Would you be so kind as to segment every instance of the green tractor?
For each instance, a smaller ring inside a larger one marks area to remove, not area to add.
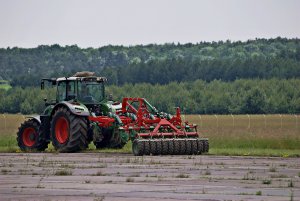
[[[93,73],[87,72],[80,72],[71,77],[64,77],[56,79],[42,79],[41,84],[41,89],[45,88],[45,82],[49,82],[57,87],[56,100],[49,102],[45,99],[45,111],[39,116],[35,116],[31,117],[20,126],[17,135],[17,139],[18,145],[22,151],[44,151],[48,146],[51,140],[55,149],[61,152],[74,152],[86,149],[92,140],[97,148],[102,148],[106,147],[113,148],[122,148],[128,140],[128,136],[117,129],[122,124],[121,120],[112,122],[109,126],[98,127],[99,122],[91,122],[88,117],[93,117],[100,116],[109,119],[114,118],[116,110],[120,109],[120,104],[106,99],[104,84],[106,77],[95,77]],[[105,119],[101,119],[106,123]]]
[[[56,100],[50,101],[45,100],[45,110],[41,115],[29,117],[19,128],[17,135],[17,139],[18,145],[22,151],[44,151],[48,146],[51,140],[55,149],[60,152],[76,152],[86,149],[92,140],[97,149],[106,148],[122,148],[130,139],[132,142],[133,155],[168,154],[200,154],[209,151],[209,146],[208,139],[199,137],[197,130],[197,125],[181,121],[180,108],[176,108],[176,115],[160,112],[147,101],[143,98],[137,98],[127,97],[123,98],[122,103],[113,101],[105,96],[105,90],[104,83],[107,78],[95,76],[92,72],[79,72],[71,77],[65,77],[54,79],[42,79],[40,88],[44,90],[46,82],[56,87]]]

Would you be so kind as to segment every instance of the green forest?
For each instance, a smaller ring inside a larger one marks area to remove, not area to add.
[[[160,110],[168,112],[174,112],[174,106],[180,106],[185,113],[222,114],[228,114],[292,113],[300,113],[300,39],[274,38],[276,39],[261,39],[249,40],[244,42],[236,41],[201,42],[196,44],[166,44],[158,45],[154,44],[131,46],[106,46],[98,48],[81,48],[75,45],[63,47],[57,44],[53,45],[44,45],[28,49],[15,47],[11,48],[0,49],[0,80],[8,80],[12,88],[0,86],[0,112],[15,113],[21,112],[25,114],[40,112],[43,108],[43,98],[50,95],[54,96],[54,90],[46,91],[39,91],[40,78],[49,77],[61,77],[70,76],[76,72],[85,70],[95,72],[100,76],[106,76],[108,80],[107,92],[112,94],[116,100],[121,101],[121,97],[132,96],[144,97]]]
[[[249,79],[242,79],[231,82],[224,82],[219,80],[215,80],[211,82],[207,82],[202,80],[198,80],[191,82],[172,82],[165,85],[155,84],[155,85],[143,83],[137,84],[125,84],[121,86],[111,85],[106,88],[107,94],[113,94],[114,100],[121,101],[123,97],[144,97],[159,110],[171,113],[175,113],[174,106],[180,106],[183,112],[187,114],[250,114],[277,113],[300,113],[300,79],[280,79],[274,78],[269,80]],[[43,92],[39,88],[29,87],[26,88],[16,87],[7,91],[0,89],[0,113],[16,113],[20,112],[24,114],[39,113],[44,109],[44,98],[50,100],[55,99],[55,89],[49,89]]]

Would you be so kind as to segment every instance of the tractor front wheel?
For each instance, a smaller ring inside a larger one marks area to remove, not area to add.
[[[32,119],[28,119],[30,120],[25,121],[19,128],[17,135],[17,139],[18,145],[22,151],[44,151],[48,146],[48,141],[46,140],[42,137],[40,131],[39,133],[40,123],[37,121]]]
[[[60,152],[74,152],[86,149],[88,147],[87,134],[87,118],[83,117],[72,114],[68,109],[64,108],[59,108],[53,116],[51,123],[51,133],[52,143],[56,150]]]

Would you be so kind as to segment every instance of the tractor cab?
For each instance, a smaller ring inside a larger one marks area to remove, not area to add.
[[[64,77],[55,79],[51,78],[51,79],[46,78],[42,79],[41,84],[41,88],[44,89],[45,81],[47,81],[51,83],[57,87],[55,104],[64,101],[76,101],[81,103],[85,105],[97,105],[105,99],[105,90],[104,83],[107,79],[104,77],[96,77],[86,73],[77,73],[71,77]]]
[[[68,78],[58,78],[57,81],[57,89],[56,102],[66,101],[70,101],[72,100],[77,101],[86,105],[94,104],[92,105],[99,104],[105,98],[104,89],[104,80],[103,78],[95,77],[70,77]]]

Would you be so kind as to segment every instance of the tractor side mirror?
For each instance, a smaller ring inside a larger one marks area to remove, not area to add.
[[[50,104],[48,103],[47,102],[47,98],[44,98],[45,105],[46,107]]]
[[[113,101],[113,95],[111,94],[109,94],[108,99],[109,101]]]

